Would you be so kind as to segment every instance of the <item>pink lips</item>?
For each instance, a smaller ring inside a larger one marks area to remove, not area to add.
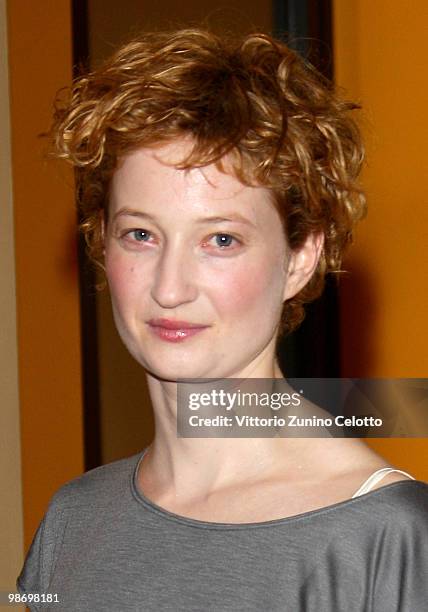
[[[166,341],[173,342],[180,342],[190,337],[195,335],[208,327],[205,325],[194,324],[186,321],[175,320],[171,320],[163,318],[152,319],[147,322],[151,330],[160,338]]]

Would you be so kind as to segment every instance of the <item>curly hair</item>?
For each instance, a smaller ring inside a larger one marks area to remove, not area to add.
[[[185,169],[215,163],[222,170],[222,158],[229,154],[234,161],[232,171],[243,184],[264,186],[270,189],[283,222],[289,247],[298,250],[310,233],[324,233],[324,246],[316,271],[303,289],[284,304],[280,330],[283,335],[293,330],[304,317],[303,304],[321,295],[326,272],[339,271],[344,248],[351,241],[354,224],[365,215],[365,199],[357,181],[363,158],[363,148],[357,124],[348,114],[359,105],[339,98],[328,81],[285,44],[263,34],[251,34],[239,39],[218,36],[199,28],[146,34],[122,47],[99,68],[75,81],[65,101],[57,99],[51,135],[54,155],[67,160],[78,168],[81,223],[91,259],[102,265],[103,254],[102,217],[108,223],[108,195],[110,180],[121,156],[140,147],[160,145],[184,136],[191,137],[192,146],[189,154],[175,167]]]

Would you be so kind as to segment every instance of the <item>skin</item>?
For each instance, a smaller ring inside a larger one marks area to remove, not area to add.
[[[267,378],[282,377],[275,355],[275,346],[283,302],[298,293],[315,271],[324,237],[311,235],[297,253],[289,249],[278,214],[265,188],[244,186],[230,174],[223,173],[213,166],[186,171],[177,169],[173,164],[188,152],[189,143],[183,140],[154,149],[139,149],[123,158],[112,179],[108,224],[105,230],[105,263],[115,321],[121,337],[130,352],[146,371],[155,417],[155,438],[141,466],[138,479],[141,490],[157,504],[179,514],[212,521],[253,522],[287,516],[346,499],[358,488],[364,475],[387,464],[359,441],[334,439],[188,439],[176,437],[176,381],[181,378]],[[155,318],[175,319],[206,326],[201,332],[178,343],[167,342],[154,333],[148,321]],[[242,507],[243,494],[247,503]]]

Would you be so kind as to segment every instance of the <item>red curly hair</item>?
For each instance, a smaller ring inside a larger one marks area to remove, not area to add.
[[[188,29],[179,31],[145,34],[121,48],[97,70],[76,80],[66,100],[57,101],[51,134],[54,155],[67,160],[79,169],[79,196],[82,218],[81,228],[85,235],[90,257],[102,265],[102,215],[108,223],[108,195],[110,180],[120,157],[140,147],[159,145],[189,135],[193,144],[190,153],[176,167],[185,169],[215,163],[223,170],[221,159],[231,153],[235,176],[245,184],[265,186],[270,189],[282,218],[290,248],[297,249],[310,233],[324,233],[324,244],[322,254],[314,275],[301,292],[284,304],[281,333],[290,333],[304,318],[303,304],[320,295],[326,272],[340,270],[342,252],[351,239],[354,225],[365,214],[365,199],[357,181],[363,158],[363,149],[358,128],[348,113],[359,105],[340,99],[334,92],[330,83],[285,44],[263,34],[250,34],[238,40],[219,36],[205,30]]]

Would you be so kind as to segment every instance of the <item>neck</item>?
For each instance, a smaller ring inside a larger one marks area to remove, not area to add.
[[[148,383],[154,411],[155,423],[155,437],[147,452],[143,463],[146,482],[158,495],[171,494],[175,497],[197,497],[246,479],[256,478],[260,475],[274,471],[283,456],[284,439],[270,438],[177,438],[177,383],[158,379],[148,373]],[[228,377],[241,379],[254,378],[284,378],[274,356],[270,361],[262,354],[256,362]]]

